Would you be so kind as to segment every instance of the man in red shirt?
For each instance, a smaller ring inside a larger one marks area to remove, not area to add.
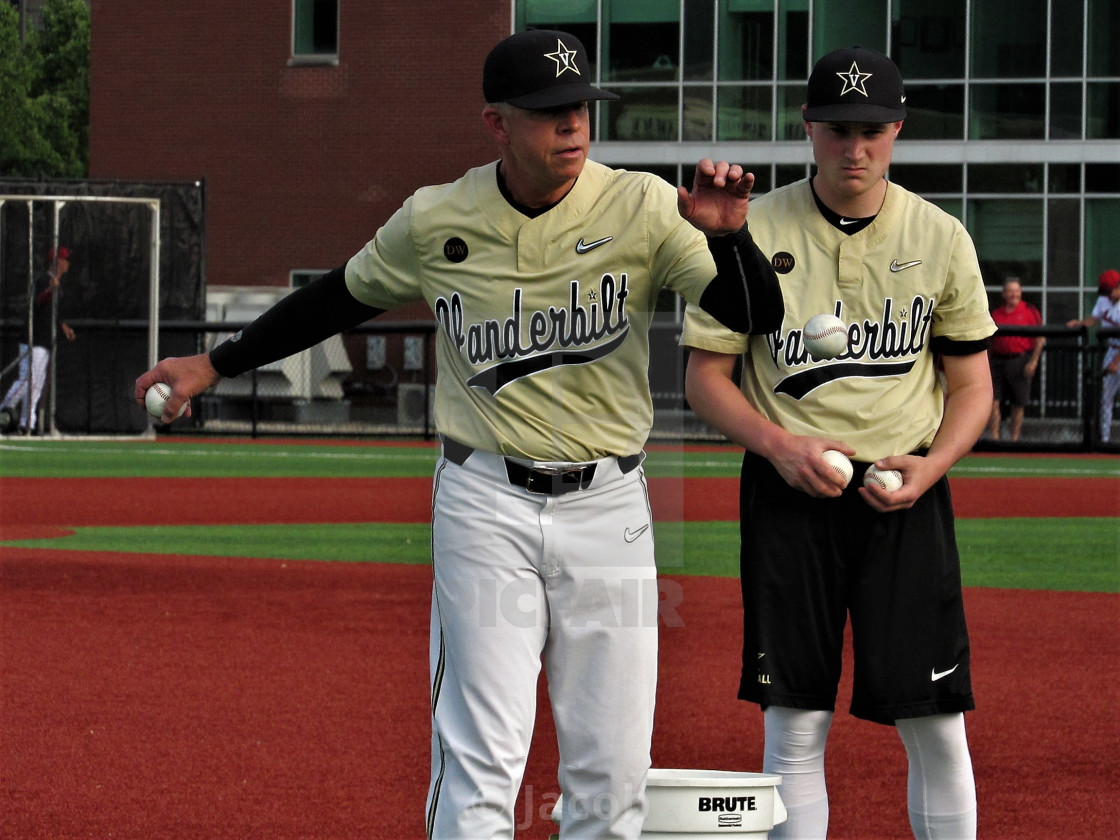
[[[997,333],[991,340],[989,352],[993,389],[993,403],[989,426],[990,437],[994,440],[1000,439],[1001,415],[1001,403],[1005,395],[1011,406],[1011,441],[1019,441],[1025,409],[1030,397],[1030,383],[1036,371],[1045,342],[1045,337],[1013,336]],[[1043,319],[1038,309],[1022,299],[1022,288],[1018,278],[1012,277],[1005,281],[1002,292],[1003,304],[992,310],[991,315],[997,326],[1040,326]]]

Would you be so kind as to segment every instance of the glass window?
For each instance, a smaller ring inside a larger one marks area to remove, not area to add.
[[[1117,231],[1120,231],[1120,199],[1088,199],[1085,203],[1085,287],[1096,289],[1098,273],[1109,268],[1120,269],[1120,248],[1117,244]]]
[[[783,85],[777,88],[778,103],[777,120],[777,134],[776,139],[780,141],[793,141],[804,140],[806,136],[802,116],[802,106],[805,102],[806,96],[806,86],[804,82],[796,85]]]
[[[679,96],[677,87],[644,87],[616,89],[622,100],[602,102],[603,139],[623,141],[665,141],[674,142],[679,139]]]
[[[683,90],[684,102],[682,137],[683,141],[710,142],[713,137],[713,88],[709,86],[689,86]]]
[[[1086,131],[1087,139],[1111,139],[1120,138],[1120,83],[1089,82],[1087,93],[1087,110]]]
[[[807,3],[787,0],[780,0],[780,6],[778,34],[778,79],[807,81],[811,68],[809,49],[809,16]]]
[[[713,66],[715,30],[715,6],[708,0],[684,0],[684,51],[683,80],[690,81],[713,80]]]
[[[969,139],[1043,139],[1045,121],[1045,86],[1041,84],[976,84],[971,87]]]
[[[1083,32],[1084,10],[1082,2],[1063,2],[1060,11],[1051,17],[1051,37],[1050,70],[1051,76],[1058,77],[1081,76],[1084,51],[1084,37]],[[1060,0],[1052,0],[1056,5]]]
[[[1068,193],[1075,194],[1081,191],[1080,181],[1081,169],[1080,164],[1049,164],[1049,193]]]
[[[1089,0],[1088,53],[1088,76],[1120,76],[1120,51],[1116,47],[1116,34],[1120,29],[1120,11],[1115,0]]]
[[[818,58],[835,49],[858,45],[886,53],[889,18],[888,11],[888,0],[848,0],[847,2],[823,3],[818,2],[813,5],[813,44],[814,58]]]
[[[972,76],[979,78],[1004,78],[1043,77],[1046,72],[1047,13],[1047,0],[1017,0],[1012,14],[1005,2],[972,2]]]
[[[901,137],[905,139],[950,139],[961,140],[964,134],[964,86],[959,84],[949,85],[905,85],[907,100],[906,105],[908,114]]]
[[[294,57],[316,57],[337,56],[339,40],[338,13],[338,0],[293,0],[293,20],[292,51]]]
[[[555,29],[577,35],[588,49],[593,49],[594,39],[590,42],[584,40],[582,35],[572,31],[566,24],[595,24],[597,20],[597,0],[521,0],[517,3],[518,11],[518,31],[531,27]]]
[[[901,70],[904,79],[961,78],[965,75],[965,0],[942,0],[934,4],[917,0],[899,0],[892,5],[892,57]]]
[[[1120,193],[1120,164],[1086,164],[1085,179],[1085,193]],[[1120,231],[1119,227],[1114,229],[1114,233]]]
[[[1081,139],[1082,89],[1081,84],[1055,83],[1050,85],[1050,139]]]
[[[776,165],[775,172],[776,181],[774,185],[775,188],[797,182],[807,177],[809,173],[809,169],[807,165]]]
[[[1044,183],[1044,164],[1013,163],[1015,164],[970,164],[968,168],[968,179],[969,191],[975,193],[1042,193]]]
[[[1049,287],[1064,287],[1077,288],[1081,285],[1079,273],[1080,253],[1080,201],[1076,199],[1053,199],[1048,202],[1047,283]]]
[[[928,199],[934,204],[947,213],[957,219],[963,222],[964,218],[964,208],[962,199],[935,197]]]
[[[759,161],[755,162],[742,162],[741,164],[745,170],[755,175],[755,181],[751,193],[752,196],[760,195],[773,190],[771,167]]]
[[[614,0],[604,11],[605,38],[604,79],[611,81],[664,82],[680,79],[680,8],[678,0]]]
[[[988,285],[1000,284],[1006,276],[1019,276],[1024,285],[1039,285],[1042,277],[1044,231],[1043,222],[1043,201],[1037,200],[982,199],[968,201],[968,227],[975,244],[983,277]]]
[[[889,179],[903,187],[924,197],[937,193],[961,193],[963,186],[963,171],[961,166],[956,164],[943,165],[935,164],[892,164],[889,171]]]
[[[771,87],[767,86],[735,86],[733,87],[721,87],[718,92],[718,110],[717,141],[769,141],[772,137],[773,128]]]
[[[767,80],[773,78],[773,49],[774,45],[773,26],[773,0],[720,0],[719,80]]]
[[[1046,307],[1043,314],[1045,323],[1061,325],[1071,320],[1083,318],[1090,313],[1095,297],[1089,298],[1077,293],[1048,291],[1046,297]],[[1086,310],[1082,312],[1082,299],[1087,302]]]

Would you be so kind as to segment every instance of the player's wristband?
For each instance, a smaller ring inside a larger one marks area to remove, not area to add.
[[[209,355],[211,363],[220,376],[228,378],[286,357],[311,347],[329,337],[361,323],[385,311],[362,303],[353,297],[345,284],[345,267],[339,267],[325,274],[317,280],[297,290],[279,301],[246,327],[212,350]]]
[[[784,306],[776,274],[770,261],[761,252],[745,226],[737,232],[708,239],[708,246],[716,265],[717,275],[703,292],[698,306],[734,332],[750,334],[764,334],[780,328],[784,314]]]

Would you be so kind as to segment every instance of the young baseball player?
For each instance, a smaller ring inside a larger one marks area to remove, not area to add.
[[[691,193],[646,174],[615,171],[587,160],[590,100],[618,98],[593,86],[586,51],[578,39],[563,32],[538,30],[513,35],[496,45],[485,62],[483,123],[499,148],[500,160],[470,171],[454,183],[419,189],[347,264],[287,298],[210,355],[165,360],[136,380],[137,401],[159,380],[174,388],[162,418],[170,421],[184,401],[216,382],[301,349],[385,310],[417,300],[427,301],[438,323],[435,422],[444,444],[434,477],[432,548],[434,572],[431,633],[432,768],[426,828],[429,838],[513,838],[515,801],[533,732],[538,675],[543,657],[558,736],[564,838],[637,838],[641,830],[655,696],[658,592],[642,450],[652,424],[648,335],[658,294],[671,288],[736,333],[771,332],[781,323],[782,301],[775,274],[744,228],[753,176],[723,162],[701,161]]]
[[[828,53],[812,69],[803,115],[817,166],[812,177],[751,201],[751,235],[777,268],[787,311],[781,327],[765,336],[737,336],[690,306],[681,343],[691,348],[685,389],[693,409],[746,449],[741,478],[741,564],[744,611],[743,670],[739,696],[764,708],[764,771],[782,774],[781,795],[790,816],[770,837],[824,838],[829,820],[823,754],[835,704],[845,623],[851,619],[855,664],[852,715],[897,728],[909,759],[908,802],[916,838],[974,838],[977,804],[962,712],[973,708],[967,635],[946,470],[971,448],[985,426],[992,402],[986,343],[994,330],[973,245],[960,222],[884,178],[905,114],[902,80],[896,66],[882,54],[858,47]],[[812,315],[832,312],[848,325],[848,349],[835,359],[818,360],[807,353],[801,330]],[[860,486],[862,475],[871,464],[900,472],[905,484],[894,492]],[[855,461],[855,477],[847,487],[821,454],[834,448]],[[744,364],[741,391],[731,378],[739,358]]]
[[[1085,319],[1067,321],[1067,326],[1071,327],[1100,325],[1105,328],[1120,329],[1120,272],[1114,269],[1107,269],[1101,273],[1098,279],[1098,296],[1091,314]],[[1100,438],[1102,442],[1110,442],[1114,403],[1120,388],[1120,337],[1110,337],[1107,341],[1107,348],[1102,367],[1102,384],[1100,410]]]

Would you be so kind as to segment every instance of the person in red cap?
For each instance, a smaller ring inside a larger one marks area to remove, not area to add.
[[[993,399],[989,430],[992,440],[999,440],[1001,427],[1001,404],[1005,398],[1011,403],[1010,437],[1012,441],[1018,441],[1021,433],[1025,407],[1029,403],[1031,381],[1036,373],[1045,341],[1043,336],[997,335],[992,340],[989,350],[993,389]],[[1010,277],[1004,283],[1002,293],[1003,303],[990,312],[997,326],[1038,326],[1042,324],[1042,316],[1038,309],[1023,299],[1021,284],[1018,277]]]
[[[52,247],[47,254],[48,267],[36,285],[31,327],[31,347],[24,343],[19,344],[19,374],[0,404],[0,408],[15,409],[19,406],[18,425],[21,433],[34,432],[37,424],[37,408],[44,386],[54,340],[53,319],[61,292],[61,279],[70,269],[70,249],[61,246],[56,253]],[[60,322],[58,328],[68,341],[74,341],[75,332],[66,322]]]
[[[1120,271],[1109,268],[1100,274],[1098,280],[1098,298],[1090,315],[1084,319],[1073,319],[1066,323],[1068,327],[1091,327],[1099,323],[1102,327],[1115,329],[1120,327]],[[1106,443],[1110,441],[1114,402],[1120,387],[1120,337],[1110,337],[1107,341],[1107,348],[1102,368],[1102,386],[1100,412],[1100,440]]]

